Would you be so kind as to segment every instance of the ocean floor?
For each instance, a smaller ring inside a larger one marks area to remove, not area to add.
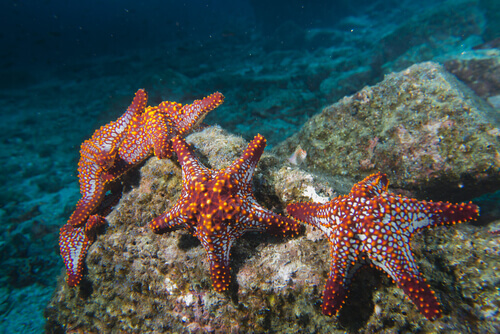
[[[392,20],[366,12],[358,17],[350,17],[338,23],[337,29],[292,30],[300,44],[280,46],[281,35],[263,36],[254,31],[215,36],[211,40],[194,42],[182,41],[139,50],[130,50],[127,54],[91,57],[33,68],[1,68],[0,98],[2,121],[0,125],[0,181],[2,185],[0,196],[0,316],[3,332],[41,333],[45,323],[43,312],[63,271],[63,262],[59,255],[58,238],[59,228],[65,224],[79,198],[77,171],[80,144],[98,128],[121,115],[129,104],[138,88],[145,88],[149,94],[149,104],[154,105],[165,100],[187,103],[217,91],[225,94],[225,102],[205,119],[205,124],[217,124],[227,131],[249,140],[259,132],[267,138],[269,150],[298,131],[309,118],[345,96],[381,81],[386,74],[401,70],[414,63],[431,60],[443,63],[473,50],[477,46],[487,42],[483,37],[483,19],[478,8],[458,7],[453,12],[442,6],[419,14],[403,16],[396,10],[388,15]],[[485,194],[477,204],[485,204],[481,211],[493,221],[500,219],[498,194]],[[442,30],[436,27],[426,35],[420,26],[444,13]],[[394,48],[411,33],[418,33],[419,39],[400,50]],[[458,24],[463,27],[460,39],[448,31]],[[490,91],[484,98],[495,96]]]

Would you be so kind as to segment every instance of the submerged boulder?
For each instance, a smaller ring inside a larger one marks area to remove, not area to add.
[[[385,274],[370,268],[360,270],[352,286],[346,304],[337,318],[321,314],[321,299],[330,264],[328,241],[319,232],[308,227],[303,235],[292,239],[286,239],[251,233],[237,240],[232,249],[231,261],[233,282],[227,295],[213,291],[205,250],[197,240],[181,230],[159,235],[153,233],[147,226],[150,220],[170,208],[179,196],[181,188],[181,170],[176,160],[151,158],[137,173],[129,175],[123,180],[128,188],[118,206],[107,218],[108,224],[91,247],[86,260],[88,271],[81,285],[75,288],[68,287],[62,274],[52,299],[46,309],[47,332],[152,333],[345,333],[346,329],[352,332],[369,333],[393,331],[420,332],[447,331],[464,332],[473,328],[477,332],[494,332],[498,330],[500,294],[496,286],[498,279],[499,248],[498,237],[470,224],[460,224],[454,227],[440,227],[420,233],[413,238],[412,248],[421,270],[443,306],[444,316],[433,322],[426,320],[404,294]],[[323,201],[337,195],[327,182],[287,162],[282,164],[276,155],[265,152],[258,165],[254,178],[254,192],[260,204],[281,213],[286,204],[299,200]],[[204,164],[213,168],[225,168],[246,148],[244,139],[227,134],[216,126],[186,137]]]
[[[453,74],[471,88],[476,94],[485,99],[496,109],[500,111],[500,104],[496,101],[500,100],[500,49],[487,49],[485,50],[479,50],[471,51],[447,60],[444,63],[446,70]]]
[[[437,63],[427,62],[412,66],[401,72],[388,75],[377,85],[366,87],[357,93],[323,109],[321,113],[311,118],[300,131],[275,148],[275,152],[280,155],[290,155],[299,144],[307,153],[306,167],[312,170],[333,175],[342,175],[359,179],[379,170],[388,174],[392,187],[410,191],[421,197],[428,196],[436,200],[465,200],[484,193],[500,190],[500,114],[471,90]]]

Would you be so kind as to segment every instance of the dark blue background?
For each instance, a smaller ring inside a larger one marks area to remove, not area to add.
[[[191,43],[201,43],[216,35],[231,35],[235,33],[248,32],[255,29],[264,34],[270,34],[283,22],[292,21],[303,28],[333,26],[337,18],[350,14],[354,14],[358,8],[371,2],[365,0],[345,1],[301,1],[297,0],[285,1],[255,0],[238,1],[226,0],[154,1],[134,1],[126,0],[100,1],[96,0],[78,1],[4,1],[0,2],[0,12],[2,16],[0,23],[1,66],[19,65],[28,66],[33,63],[49,63],[61,61],[69,57],[75,58],[99,56],[106,54],[121,53],[131,49],[150,47],[158,44],[185,40]],[[397,1],[385,1],[384,6],[393,6]]]

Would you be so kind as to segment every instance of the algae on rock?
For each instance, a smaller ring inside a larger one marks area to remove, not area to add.
[[[181,170],[176,160],[150,158],[139,172],[123,180],[130,187],[112,213],[107,217],[108,225],[91,247],[86,260],[88,272],[80,287],[69,288],[61,275],[58,286],[46,310],[48,333],[67,331],[110,333],[262,333],[266,332],[281,333],[344,333],[346,329],[352,332],[367,333],[404,330],[408,332],[462,332],[470,328],[483,333],[499,330],[499,315],[494,308],[500,301],[498,290],[498,238],[477,227],[465,224],[454,227],[443,227],[423,232],[414,238],[413,249],[419,266],[443,305],[444,317],[433,322],[427,321],[389,278],[374,269],[360,270],[351,287],[351,293],[338,317],[324,316],[321,312],[321,296],[329,271],[329,245],[319,232],[307,227],[305,234],[293,239],[283,239],[262,234],[249,233],[233,244],[231,260],[233,280],[229,293],[221,294],[213,291],[205,250],[197,240],[181,230],[159,235],[147,229],[147,222],[174,204],[181,190]],[[335,192],[324,180],[294,166],[279,163],[280,159],[266,151],[257,167],[254,179],[255,196],[260,203],[279,213],[291,201],[333,196]],[[229,135],[216,126],[186,137],[203,161],[212,168],[224,168],[247,146],[241,138]],[[487,268],[483,274],[476,268]]]
[[[345,175],[358,180],[376,171],[387,173],[393,187],[409,190],[422,197],[430,195],[434,200],[464,200],[483,193],[500,189],[500,115],[462,83],[436,63],[428,62],[412,66],[401,72],[388,75],[377,85],[366,87],[357,93],[327,107],[319,114],[310,119],[300,131],[275,148],[275,152],[280,155],[290,155],[298,144],[307,151],[307,168],[334,175]]]

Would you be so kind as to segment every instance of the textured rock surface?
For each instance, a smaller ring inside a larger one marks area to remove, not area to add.
[[[500,189],[500,114],[437,63],[428,62],[412,66],[401,72],[389,75],[379,84],[364,89],[326,108],[322,112],[308,121],[299,132],[275,148],[279,155],[290,155],[298,145],[307,151],[306,167],[334,175],[347,175],[358,179],[379,170],[389,175],[391,186],[412,191],[422,197],[430,195],[433,199],[462,200],[483,193]]]
[[[496,49],[490,49],[486,50],[480,50],[468,52],[456,58],[445,61],[444,65],[446,70],[458,77],[462,81],[468,85],[478,95],[486,99],[493,97],[500,96],[500,50]]]
[[[233,284],[228,294],[218,294],[212,288],[205,251],[198,241],[181,230],[157,236],[145,226],[151,219],[170,207],[176,200],[180,192],[181,172],[177,162],[152,158],[134,175],[128,176],[123,182],[130,187],[115,210],[107,217],[109,224],[90,249],[87,259],[88,273],[82,285],[76,288],[68,288],[61,275],[58,287],[46,311],[48,333],[67,331],[110,333],[267,333],[333,333],[356,332],[367,333],[392,331],[419,332],[494,332],[500,329],[498,309],[500,298],[498,288],[500,239],[481,228],[465,224],[454,227],[443,227],[423,232],[414,238],[413,247],[421,270],[442,303],[445,316],[434,322],[427,321],[388,277],[369,267],[358,274],[346,304],[338,318],[321,315],[321,295],[329,269],[329,246],[319,232],[308,228],[305,234],[295,239],[284,240],[260,234],[249,234],[236,242],[232,250]],[[254,176],[255,193],[259,202],[278,212],[290,201],[334,196],[334,192],[325,181],[288,164],[282,165],[275,156],[265,152]],[[203,162],[214,168],[226,167],[247,145],[241,138],[227,135],[220,128],[212,127],[188,137]]]

